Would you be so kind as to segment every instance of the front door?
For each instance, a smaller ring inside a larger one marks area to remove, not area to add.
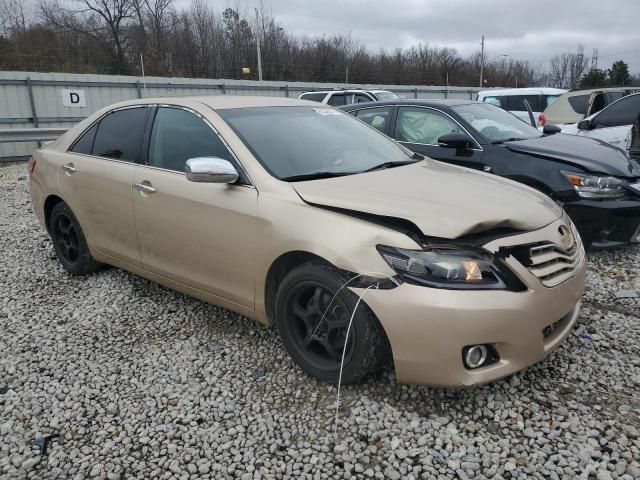
[[[151,272],[244,306],[253,307],[254,295],[254,261],[256,237],[257,190],[245,181],[234,185],[189,182],[184,172],[185,162],[191,157],[219,157],[236,162],[226,145],[208,123],[196,113],[183,108],[159,107],[156,113],[150,137],[146,165],[139,166],[135,174],[133,200],[136,229],[140,245],[143,267]]]
[[[443,112],[430,107],[410,106],[399,106],[392,137],[413,151],[417,152],[431,158],[479,170],[488,171],[489,167],[483,163],[483,152],[478,145],[472,148],[461,151],[451,148],[439,147],[438,138],[449,133],[461,133],[467,135],[466,131],[454,120]]]
[[[139,106],[116,110],[106,115],[83,134],[74,144],[66,154],[61,166],[60,183],[65,199],[76,216],[92,248],[115,259],[140,267],[140,253],[136,236],[132,204],[132,180],[140,158],[144,132],[151,107]]]

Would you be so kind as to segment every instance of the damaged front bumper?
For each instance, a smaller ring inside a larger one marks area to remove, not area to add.
[[[367,291],[365,301],[377,316],[385,330],[391,345],[398,382],[448,387],[470,386],[490,382],[514,373],[542,360],[568,336],[577,318],[585,283],[586,262],[582,245],[578,244],[579,258],[570,274],[560,283],[552,287],[545,286],[539,278],[511,255],[504,261],[526,286],[521,292],[488,290],[456,291],[413,285],[405,283],[393,289]],[[534,244],[548,241],[564,222],[558,221],[540,230],[498,239],[484,246],[495,253],[502,247]],[[465,347],[487,344],[499,355],[494,363],[474,369],[466,368],[463,358]]]
[[[611,200],[607,201],[591,200],[582,200],[564,203],[564,208],[577,227],[585,243],[602,242],[613,242],[617,243],[640,242],[640,199],[631,199],[627,200]]]

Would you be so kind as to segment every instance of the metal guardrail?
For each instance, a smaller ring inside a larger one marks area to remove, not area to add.
[[[68,130],[67,128],[16,128],[14,129],[0,129],[0,143],[27,142],[50,141],[57,139],[57,138]]]

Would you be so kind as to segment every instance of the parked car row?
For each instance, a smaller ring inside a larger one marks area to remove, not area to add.
[[[541,132],[500,108],[487,103],[459,100],[399,100],[346,106],[342,108],[414,151],[435,159],[505,177],[535,188],[563,206],[576,225],[586,246],[597,243],[640,241],[640,184],[640,163],[630,158],[622,151],[597,140],[569,135],[550,135]]]
[[[568,336],[577,318],[585,283],[586,257],[579,229],[587,240],[637,239],[640,210],[639,168],[618,150],[592,139],[542,133],[494,105],[469,101],[386,101],[345,107],[348,113],[316,102],[281,98],[217,96],[211,97],[140,99],[103,108],[33,155],[29,165],[34,212],[51,237],[60,265],[73,276],[94,273],[104,264],[114,265],[177,290],[277,327],[286,350],[305,371],[322,381],[351,383],[377,371],[390,354],[399,382],[451,386],[468,386],[498,380],[543,359]]]

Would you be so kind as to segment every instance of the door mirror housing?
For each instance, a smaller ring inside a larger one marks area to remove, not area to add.
[[[443,135],[438,138],[438,146],[445,148],[454,148],[458,150],[465,150],[471,148],[472,142],[468,135],[461,133],[449,133]]]
[[[553,124],[545,124],[543,128],[543,133],[549,135],[551,135],[556,134],[561,132],[561,128],[557,125]]]
[[[239,175],[235,167],[227,160],[217,157],[197,157],[186,160],[185,171],[187,179],[192,182],[215,183],[226,183],[231,184],[237,182]]]
[[[589,130],[592,128],[592,124],[591,120],[586,119],[581,121],[580,121],[577,126],[578,129],[581,130]]]

